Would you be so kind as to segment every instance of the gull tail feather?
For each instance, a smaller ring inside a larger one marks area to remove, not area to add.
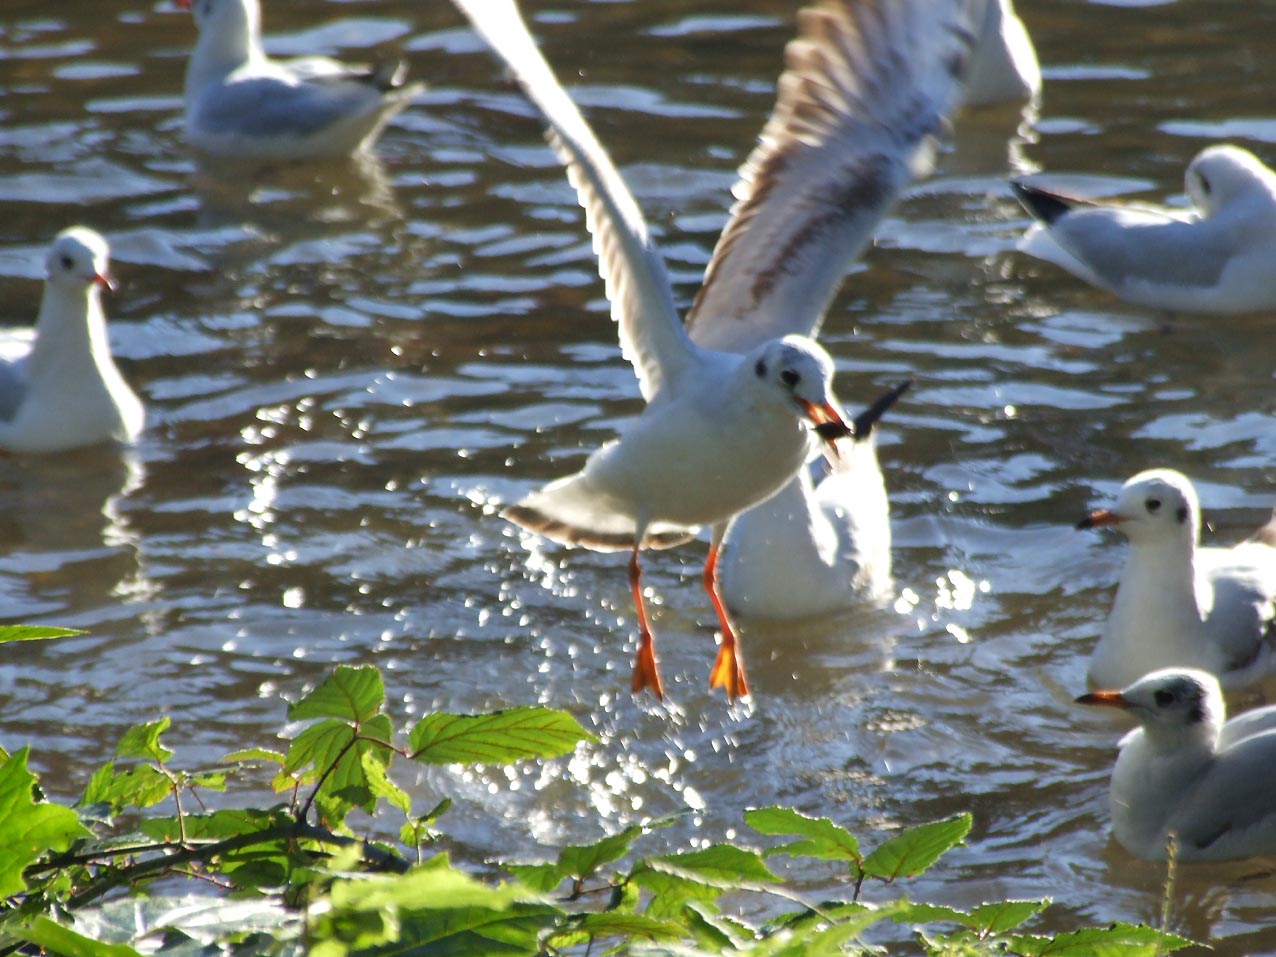
[[[531,531],[564,544],[581,546],[599,551],[626,551],[633,548],[637,532],[637,521],[595,489],[584,475],[575,475],[557,481],[500,512],[502,517]],[[659,549],[671,548],[693,540],[698,529],[668,523],[651,522],[640,544],[640,548]]]

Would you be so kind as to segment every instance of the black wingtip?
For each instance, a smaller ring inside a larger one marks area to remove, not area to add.
[[[914,383],[911,378],[905,380],[881,396],[871,405],[854,418],[853,423],[855,436],[858,441],[867,438],[878,421]]]
[[[1035,218],[1047,224],[1052,224],[1060,217],[1080,205],[1080,200],[1045,190],[1013,179],[1010,183],[1012,191],[1023,207]]]

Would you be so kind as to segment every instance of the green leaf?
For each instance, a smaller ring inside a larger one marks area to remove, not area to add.
[[[1028,957],[1153,957],[1195,945],[1193,941],[1146,926],[1117,923],[1107,927],[1082,929],[1071,933],[1063,933],[1050,937],[1028,936],[1013,936],[1007,939],[1010,952]]]
[[[123,944],[110,944],[85,936],[59,924],[44,916],[39,916],[21,928],[8,928],[9,932],[20,939],[29,942],[58,957],[143,957],[137,950]]]
[[[368,718],[360,730],[339,719],[327,719],[307,727],[290,744],[283,771],[292,773],[309,766],[314,768],[317,776],[326,772],[319,794],[327,816],[342,822],[349,807],[360,807],[369,813],[373,811],[377,797],[364,769],[364,761],[369,755],[387,765],[393,752],[379,741],[389,741],[394,732],[389,717],[378,714]]]
[[[1048,899],[1039,900],[1012,900],[984,903],[972,909],[969,914],[969,922],[965,925],[984,935],[995,934],[1003,934],[1017,927],[1042,911],[1052,902]]]
[[[560,885],[568,876],[564,869],[557,864],[505,864],[504,868],[522,884],[530,889],[543,894],[548,894]]]
[[[410,733],[411,759],[431,764],[506,764],[530,758],[552,758],[571,753],[581,740],[597,740],[582,728],[575,718],[565,712],[540,707],[526,706],[477,715],[464,715],[440,713],[427,716],[415,725]]]
[[[393,781],[388,777],[385,757],[374,750],[368,750],[361,755],[361,767],[368,787],[374,797],[383,799],[407,815],[411,815],[411,797]]]
[[[658,920],[640,914],[611,912],[587,913],[569,922],[566,926],[550,935],[549,946],[554,950],[584,946],[600,938],[623,937],[629,940],[639,938],[653,941],[682,939],[685,935],[682,927],[675,922]]]
[[[690,874],[684,875],[659,866],[650,866],[648,862],[643,862],[631,873],[630,884],[653,895],[645,910],[646,915],[660,919],[672,919],[679,915],[685,907],[696,902],[711,906],[725,893],[733,888],[705,882]]]
[[[23,748],[0,765],[0,835],[0,898],[18,894],[27,888],[22,872],[48,851],[65,851],[77,840],[93,836],[80,823],[75,812],[69,808],[44,802],[38,803],[32,798],[37,779],[26,767],[28,748]]]
[[[288,712],[289,719],[294,721],[327,718],[362,724],[377,714],[384,702],[384,686],[380,671],[372,666],[353,667],[342,665],[313,691],[291,706]]]
[[[81,630],[42,626],[18,625],[0,626],[0,643],[19,641],[45,640],[76,636],[86,634]]]
[[[825,860],[843,860],[859,866],[861,858],[857,839],[848,831],[826,818],[812,818],[790,808],[775,806],[745,811],[745,822],[761,833],[771,835],[795,835],[806,839],[775,847],[767,851],[767,855],[784,854],[791,856],[804,856]]]
[[[211,841],[220,841],[266,830],[291,823],[291,818],[284,813],[247,808],[219,810],[206,814],[186,814],[179,825],[177,817],[149,818],[139,822],[139,830],[154,841],[178,841],[183,833],[188,840]]]
[[[124,734],[116,748],[116,757],[149,760],[162,764],[173,756],[173,752],[161,746],[159,742],[160,735],[170,727],[171,720],[166,716],[156,721],[133,726]]]
[[[846,948],[867,930],[882,920],[891,918],[900,906],[901,902],[893,902],[879,907],[862,904],[850,904],[845,907],[822,912],[827,919],[816,919],[789,926],[786,930],[770,938],[760,946],[750,949],[749,957],[842,957],[846,952]]]
[[[650,863],[661,862],[673,866],[680,875],[691,875],[718,886],[727,885],[774,883],[779,879],[770,871],[757,853],[730,845],[721,844],[700,850],[656,857]]]
[[[578,879],[585,879],[593,874],[604,865],[620,859],[629,851],[633,841],[643,833],[643,826],[633,825],[616,834],[606,837],[595,843],[586,845],[568,845],[561,850],[558,859],[558,869],[562,876],[569,876]]]
[[[230,753],[221,759],[221,763],[261,763],[283,765],[285,760],[285,755],[273,750],[254,747]]]
[[[972,826],[972,816],[966,813],[946,819],[909,828],[880,845],[862,861],[864,874],[889,881],[902,877],[917,876],[925,871],[948,850],[962,841]]]
[[[173,786],[169,779],[153,766],[145,765],[123,772],[116,772],[114,762],[108,762],[94,773],[78,803],[84,806],[106,804],[115,812],[127,807],[144,808],[152,807],[172,795]]]

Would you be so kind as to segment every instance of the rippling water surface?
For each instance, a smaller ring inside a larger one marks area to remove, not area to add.
[[[401,52],[432,89],[388,130],[375,161],[246,171],[197,166],[181,141],[179,91],[194,26],[174,6],[121,0],[53,6],[10,0],[1,24],[0,309],[7,323],[34,318],[44,246],[59,228],[82,220],[111,238],[120,288],[107,301],[120,363],[149,404],[150,426],[134,450],[0,461],[0,587],[5,619],[83,627],[84,638],[0,648],[5,746],[31,742],[50,791],[75,795],[127,725],[171,712],[181,760],[201,761],[278,733],[287,703],[340,662],[381,665],[399,717],[538,701],[570,709],[602,739],[570,761],[504,774],[423,773],[416,798],[464,797],[448,820],[464,857],[537,855],[539,845],[596,838],[597,814],[609,827],[690,806],[672,841],[712,840],[738,827],[742,808],[781,800],[864,833],[972,810],[972,838],[912,893],[961,905],[997,895],[1054,897],[1050,926],[1156,917],[1162,869],[1133,860],[1107,837],[1106,778],[1123,725],[1072,705],[1124,554],[1119,539],[1072,532],[1071,524],[1139,468],[1172,463],[1197,479],[1213,540],[1234,541],[1260,522],[1276,496],[1276,382],[1271,317],[1167,319],[1123,304],[1013,250],[1026,220],[1007,190],[1006,175],[1045,169],[1094,192],[1181,197],[1183,167],[1203,144],[1229,137],[1273,161],[1276,6],[1229,0],[1136,6],[1021,0],[1048,74],[1038,111],[994,110],[964,116],[936,174],[901,203],[830,312],[822,339],[839,362],[838,393],[857,406],[908,374],[917,384],[883,429],[882,456],[894,505],[898,599],[889,607],[745,633],[755,698],[735,708],[705,690],[714,620],[698,584],[703,544],[648,560],[670,696],[667,708],[627,693],[634,627],[621,556],[569,551],[518,535],[493,507],[571,469],[641,406],[632,372],[620,357],[580,213],[531,112],[445,3],[314,1],[266,8],[272,51]],[[545,50],[613,153],[661,239],[686,305],[725,216],[731,182],[769,108],[793,5],[772,0],[581,2],[528,3]],[[1175,926],[1230,953],[1276,952],[1270,867],[1184,868],[1176,890]]]

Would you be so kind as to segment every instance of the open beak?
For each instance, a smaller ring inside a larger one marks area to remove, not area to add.
[[[1130,702],[1119,691],[1101,690],[1081,695],[1074,699],[1077,704],[1113,707],[1127,711],[1131,706]]]
[[[1076,524],[1076,529],[1081,530],[1104,526],[1115,526],[1127,520],[1126,518],[1108,509],[1101,509],[1092,512]]]
[[[827,401],[822,404],[816,404],[800,398],[797,400],[814,426],[814,431],[831,446],[837,439],[855,436],[855,429],[846,423],[836,406]]]

